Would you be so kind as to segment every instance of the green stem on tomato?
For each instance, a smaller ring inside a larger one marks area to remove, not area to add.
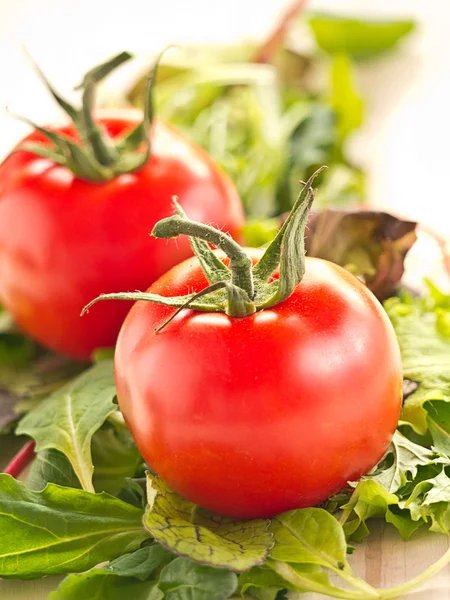
[[[244,290],[251,301],[254,297],[254,286],[252,270],[252,261],[240,245],[229,236],[223,232],[211,226],[182,218],[177,215],[160,220],[154,227],[151,235],[158,238],[168,239],[177,237],[184,234],[192,237],[199,238],[223,250],[230,259],[229,267],[232,274],[232,284]]]

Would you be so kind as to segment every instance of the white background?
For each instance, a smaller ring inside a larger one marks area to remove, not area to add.
[[[192,41],[225,42],[247,38],[260,38],[270,31],[287,0],[93,0],[0,0],[0,156],[28,129],[4,113],[3,105],[43,123],[58,116],[57,110],[33,74],[20,47],[24,43],[60,91],[68,93],[86,69],[115,52],[125,49],[148,54],[171,42],[186,43]],[[440,0],[311,0],[310,7],[346,12],[379,15],[411,15],[420,21],[419,31],[401,47],[401,53],[371,63],[357,71],[360,89],[367,98],[367,116],[364,128],[351,143],[352,152],[369,170],[369,200],[425,222],[450,238],[450,198],[449,185],[450,159],[450,1]]]

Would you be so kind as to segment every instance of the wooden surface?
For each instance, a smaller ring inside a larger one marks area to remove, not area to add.
[[[392,527],[380,523],[373,526],[373,533],[368,542],[360,546],[350,558],[350,562],[355,572],[359,575],[365,577],[370,584],[376,587],[388,587],[399,584],[416,576],[445,552],[449,544],[449,539],[445,536],[426,532],[406,543],[402,541]],[[18,581],[10,580],[0,581],[0,600],[46,600],[50,592],[56,588],[62,577],[51,577],[35,581]],[[450,568],[447,567],[418,590],[401,597],[405,600],[445,600],[450,598]],[[298,595],[298,600],[319,600],[325,596],[315,594]]]

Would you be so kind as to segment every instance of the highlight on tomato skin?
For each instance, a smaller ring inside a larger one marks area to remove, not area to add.
[[[173,127],[158,119],[153,119],[150,90],[146,112],[128,108],[97,112],[94,120],[90,105],[79,114],[74,124],[36,130],[26,137],[0,167],[0,301],[25,333],[52,350],[78,359],[89,360],[95,348],[114,346],[121,325],[129,309],[126,303],[111,303],[100,310],[96,306],[84,320],[79,318],[80,311],[87,302],[99,294],[124,289],[129,290],[144,289],[175,264],[193,254],[186,239],[159,244],[148,236],[157,221],[172,212],[172,195],[177,195],[182,206],[196,218],[214,224],[238,239],[244,222],[242,205],[233,183],[204,150],[192,143]],[[80,131],[80,114],[90,116],[81,131],[101,134],[91,148]],[[109,61],[109,70],[130,57],[126,52]],[[87,74],[84,85],[94,85]]]
[[[173,308],[143,301],[135,303],[124,323],[116,347],[115,368],[119,405],[139,449],[151,468],[182,496],[214,512],[238,518],[270,517],[290,509],[316,505],[369,471],[383,455],[396,428],[401,406],[402,370],[397,340],[384,310],[369,290],[355,277],[338,266],[319,259],[306,259],[305,276],[290,297],[276,306],[244,318],[234,318],[218,312],[203,313],[186,308],[157,335],[153,331],[173,313]],[[203,289],[208,283],[196,258],[192,258],[173,268],[149,288],[150,293],[176,296]],[[251,251],[253,258],[259,259],[262,251]]]

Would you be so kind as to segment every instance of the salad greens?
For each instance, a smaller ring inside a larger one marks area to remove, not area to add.
[[[450,534],[450,415],[449,388],[445,373],[450,347],[448,331],[440,325],[450,315],[450,298],[430,284],[428,296],[415,298],[403,292],[384,303],[397,333],[407,376],[418,383],[417,389],[406,398],[399,428],[380,463],[358,482],[349,482],[348,489],[329,499],[322,507],[293,510],[268,520],[237,521],[204,511],[173,492],[162,480],[148,473],[145,485],[141,460],[124,426],[116,402],[111,359],[103,360],[40,402],[22,420],[18,429],[36,439],[38,446],[37,458],[28,476],[27,486],[8,475],[0,475],[1,532],[0,577],[24,579],[65,572],[68,576],[51,596],[51,600],[91,597],[118,599],[134,593],[137,598],[165,598],[193,600],[237,598],[280,599],[286,591],[313,591],[336,598],[394,598],[426,580],[450,561],[450,552],[412,581],[388,590],[376,590],[352,572],[348,555],[369,534],[373,519],[382,519],[396,528],[403,539],[407,540],[421,527]]]

